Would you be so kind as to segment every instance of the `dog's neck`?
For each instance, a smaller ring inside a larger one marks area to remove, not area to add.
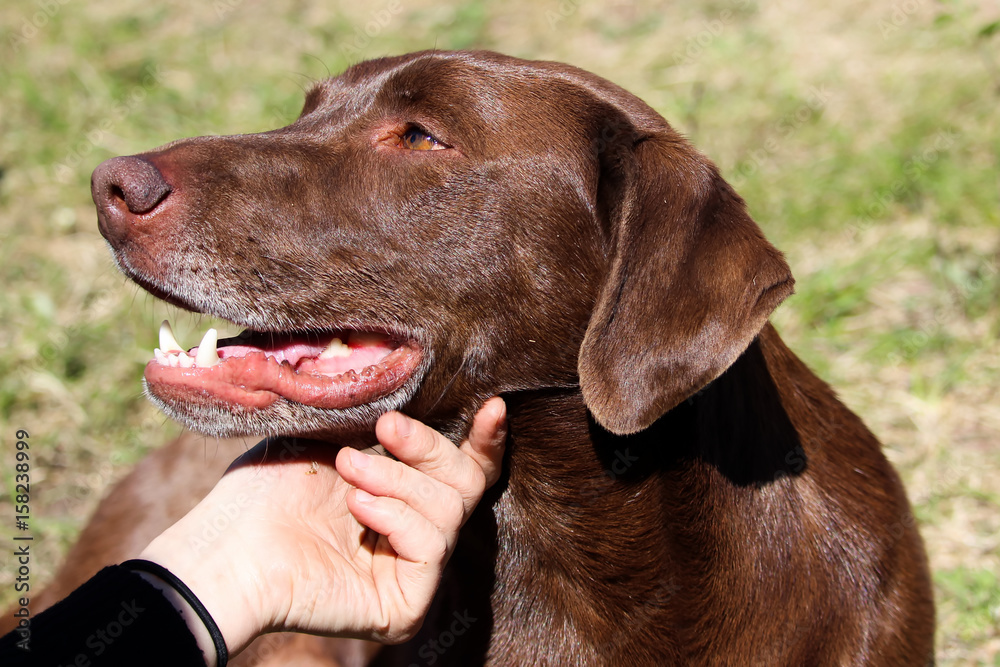
[[[644,624],[684,624],[694,621],[686,616],[699,605],[701,590],[679,584],[694,579],[678,574],[698,569],[700,560],[719,544],[707,536],[720,530],[719,520],[696,499],[716,498],[719,509],[729,504],[735,496],[752,494],[785,476],[802,473],[805,456],[768,369],[769,361],[758,339],[725,374],[639,434],[625,437],[612,435],[593,421],[578,390],[545,390],[507,395],[510,435],[505,474],[468,527],[476,551],[496,549],[495,563],[484,557],[481,585],[493,584],[493,622],[502,627],[496,636],[517,637],[518,645],[551,645],[553,623],[566,636],[567,654],[579,657],[594,637],[616,632],[610,609],[628,609],[632,620],[643,617]],[[581,541],[579,535],[600,535],[600,543]],[[522,599],[526,591],[533,591],[530,603]],[[766,338],[778,338],[769,328]],[[602,525],[599,533],[587,528]]]
[[[720,377],[636,436],[613,436],[593,421],[578,390],[541,390],[507,394],[510,434],[503,478],[489,491],[462,532],[442,594],[441,609],[461,609],[476,620],[451,650],[458,664],[480,664],[488,653],[490,664],[608,664],[608,656],[629,656],[628,664],[685,664],[686,657],[707,652],[706,637],[737,647],[739,626],[711,612],[721,589],[737,609],[789,604],[800,582],[788,574],[820,567],[813,559],[841,546],[837,534],[823,534],[813,549],[790,550],[789,544],[810,525],[809,505],[799,494],[817,492],[830,458],[841,454],[825,440],[799,441],[799,432],[835,437],[825,418],[858,430],[847,435],[849,441],[871,437],[821,380],[812,375],[768,325],[740,358]],[[830,596],[844,584],[835,580],[816,581],[813,596]],[[763,578],[754,586],[739,577],[748,568]],[[445,614],[427,628],[454,621]],[[776,541],[761,537],[761,521]]]

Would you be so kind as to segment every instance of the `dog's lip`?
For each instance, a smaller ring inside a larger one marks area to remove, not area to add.
[[[334,330],[323,332],[294,332],[290,333],[247,331],[238,336],[220,341],[216,361],[207,366],[196,365],[199,347],[184,352],[179,350],[164,352],[157,350],[156,357],[146,365],[145,378],[149,392],[166,401],[210,402],[248,409],[263,409],[282,399],[319,408],[344,410],[380,399],[402,388],[418,369],[423,355],[421,345],[412,338],[397,334],[355,330]],[[320,356],[336,337],[345,353],[325,358]]]

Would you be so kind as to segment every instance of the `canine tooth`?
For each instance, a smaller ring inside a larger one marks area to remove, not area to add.
[[[218,335],[216,329],[208,329],[199,345],[194,362],[195,366],[206,368],[211,367],[221,362],[217,352]]]
[[[170,324],[168,320],[164,320],[160,325],[159,334],[159,348],[164,354],[168,354],[172,352],[183,351],[183,349],[175,338]]]
[[[327,347],[321,353],[318,358],[321,359],[325,359],[339,357],[346,357],[351,355],[351,350],[341,339],[335,337]]]

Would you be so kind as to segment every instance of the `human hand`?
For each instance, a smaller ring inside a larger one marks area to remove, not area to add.
[[[237,460],[215,488],[194,510],[158,537],[139,556],[167,567],[193,590],[217,623],[233,655],[264,631],[287,630],[367,638],[386,643],[405,641],[419,629],[438,585],[442,570],[456,543],[458,532],[486,489],[499,478],[505,433],[503,400],[494,397],[477,413],[469,438],[458,448],[436,431],[399,413],[384,414],[375,427],[378,440],[398,461],[344,447],[337,452],[327,443],[299,440],[274,440],[258,445]],[[184,612],[211,663],[215,652],[203,626]],[[226,525],[209,545],[204,542],[207,527],[220,525],[222,516]]]

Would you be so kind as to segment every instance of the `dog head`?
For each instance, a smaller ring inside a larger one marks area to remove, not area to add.
[[[426,52],[361,63],[311,89],[299,118],[287,127],[262,134],[184,139],[147,153],[109,160],[98,167],[91,182],[101,229],[120,268],[146,290],[182,308],[214,315],[245,328],[244,333],[202,351],[163,350],[145,368],[147,392],[167,413],[197,430],[218,435],[265,434],[344,436],[369,430],[380,413],[399,408],[457,436],[484,399],[497,393],[549,387],[579,387],[597,422],[618,434],[637,432],[716,377],[740,355],[793,284],[787,267],[712,165],[642,101],[603,79],[563,64],[525,61],[485,52]]]

